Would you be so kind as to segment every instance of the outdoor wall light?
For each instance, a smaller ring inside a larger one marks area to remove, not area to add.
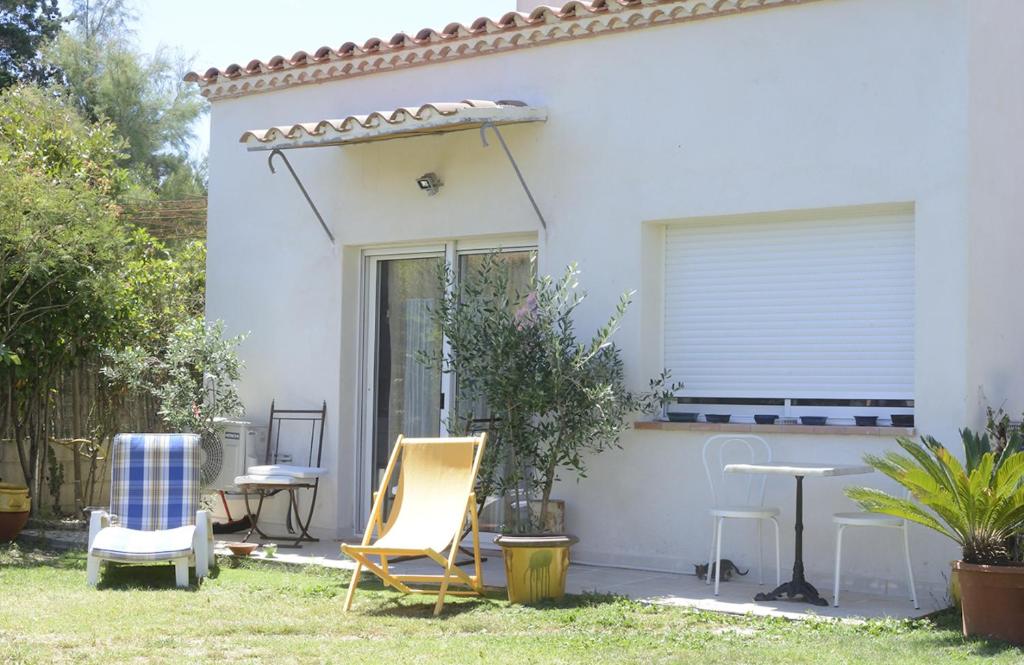
[[[436,195],[444,183],[441,181],[435,173],[429,172],[419,177],[416,181],[419,189],[426,192],[430,196]]]

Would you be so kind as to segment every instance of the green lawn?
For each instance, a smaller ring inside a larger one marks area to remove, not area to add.
[[[935,622],[877,621],[859,625],[736,617],[642,604],[606,596],[576,596],[557,606],[537,608],[509,606],[497,591],[488,598],[451,601],[441,618],[431,618],[432,603],[428,597],[404,597],[367,580],[350,615],[339,610],[348,578],[346,571],[246,562],[233,568],[227,559],[201,589],[174,590],[171,566],[121,567],[107,573],[99,591],[86,588],[83,554],[52,555],[41,551],[0,548],[0,662],[185,662],[520,663],[779,663],[849,663],[892,664],[984,662],[989,665],[1024,662],[1024,650],[981,641],[963,641],[952,616],[942,616]]]

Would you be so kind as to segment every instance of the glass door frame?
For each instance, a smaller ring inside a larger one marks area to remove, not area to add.
[[[423,258],[442,258],[452,270],[459,271],[459,256],[497,251],[503,252],[538,251],[537,237],[510,236],[494,238],[466,240],[454,240],[432,243],[363,249],[360,273],[360,322],[359,403],[358,407],[359,421],[355,461],[357,466],[354,508],[355,533],[360,536],[367,522],[372,505],[375,412],[376,402],[375,390],[378,289],[378,267],[381,261]],[[450,408],[454,401],[456,377],[450,373],[441,373],[442,406],[439,411],[441,436],[446,436]],[[449,347],[448,339],[442,339],[443,353],[447,354]]]

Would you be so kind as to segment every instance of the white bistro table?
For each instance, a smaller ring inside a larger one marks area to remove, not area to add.
[[[771,601],[785,597],[790,600],[800,600],[819,606],[828,606],[828,601],[820,597],[816,588],[805,580],[803,558],[803,478],[808,477],[829,477],[873,473],[874,468],[863,465],[781,462],[768,462],[753,464],[729,464],[724,467],[725,472],[736,473],[790,475],[796,478],[795,554],[792,579],[784,583],[769,593],[758,593],[755,597],[755,601]]]

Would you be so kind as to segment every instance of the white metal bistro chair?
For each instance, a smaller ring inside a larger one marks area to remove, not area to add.
[[[849,527],[870,527],[900,530],[902,535],[910,596],[914,608],[919,610],[919,603],[917,598],[913,574],[909,543],[908,526],[907,521],[901,518],[880,513],[862,512],[846,512],[833,514],[833,521],[837,526],[833,605],[839,607],[842,539],[845,529]]]
[[[714,504],[709,511],[713,521],[713,530],[708,562],[714,564],[715,574],[714,595],[718,596],[721,573],[720,559],[725,520],[733,519],[756,520],[758,529],[759,584],[764,584],[762,523],[767,520],[773,524],[775,532],[776,572],[776,585],[781,584],[781,568],[779,540],[778,508],[764,506],[766,475],[726,474],[723,468],[729,463],[757,463],[770,462],[772,458],[771,448],[763,438],[752,435],[714,435],[705,442],[703,449],[703,461]],[[709,568],[706,583],[711,584],[711,569]]]

